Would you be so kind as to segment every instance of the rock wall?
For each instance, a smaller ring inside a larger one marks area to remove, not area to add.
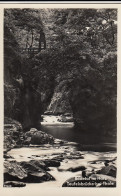
[[[71,113],[72,113],[72,109],[70,104],[69,101],[69,92],[68,87],[67,80],[62,80],[64,81],[60,81],[55,88],[54,91],[52,98],[49,105],[47,109],[47,111],[52,113],[55,114]]]
[[[5,42],[6,40],[5,46],[4,77],[4,116],[12,118],[21,122],[24,129],[28,129],[32,127],[34,127],[39,128],[40,124],[41,112],[41,95],[37,89],[37,83],[34,77],[34,81],[32,81],[32,75],[31,73],[32,71],[29,66],[30,64],[29,59],[23,58],[22,57],[17,49],[17,44],[12,48],[11,49],[12,45],[15,41],[13,37],[6,35],[9,30],[7,28],[5,35]]]
[[[112,56],[109,55],[98,65],[99,69],[95,68],[94,64],[93,63],[93,67],[89,64],[85,63],[85,66],[81,68],[81,72],[82,74],[80,78],[73,80],[71,84],[71,88],[70,101],[73,113],[76,128],[77,127],[81,131],[85,131],[94,133],[114,135],[116,134],[116,56],[110,55]],[[113,66],[111,66],[112,61],[113,62]]]

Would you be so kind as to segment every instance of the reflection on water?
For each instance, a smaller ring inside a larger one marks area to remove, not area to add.
[[[56,138],[65,140],[73,142],[77,142],[79,144],[79,148],[81,148],[81,150],[90,150],[103,151],[116,150],[116,139],[112,137],[107,137],[103,136],[102,138],[99,134],[92,135],[91,133],[86,134],[80,130],[75,130],[73,123],[55,123],[51,124],[43,123],[42,126],[42,131],[43,131],[54,136]],[[83,148],[85,149],[82,149]]]

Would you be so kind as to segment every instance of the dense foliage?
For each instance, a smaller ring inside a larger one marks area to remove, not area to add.
[[[23,117],[25,121],[25,116],[30,119],[31,122],[34,117],[34,127],[40,117],[40,114],[44,112],[48,108],[55,111],[55,112],[60,110],[57,108],[70,108],[65,106],[67,103],[72,108],[75,124],[81,130],[90,131],[96,131],[106,133],[113,133],[116,128],[116,88],[117,58],[116,54],[117,46],[117,9],[47,9],[43,10],[27,9],[9,9],[5,11],[5,18],[4,22],[5,28],[4,34],[5,42],[5,82],[11,84],[20,91],[22,103],[13,108],[19,108],[21,111],[19,116],[24,113]],[[39,39],[42,32],[46,33],[45,34],[47,45],[47,49],[40,52],[32,57],[28,53],[21,54],[21,48],[24,47],[39,46]],[[26,95],[32,98],[27,103]]]

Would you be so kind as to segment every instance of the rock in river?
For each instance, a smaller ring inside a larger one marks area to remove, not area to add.
[[[15,161],[5,161],[4,164],[5,171],[4,172],[4,181],[21,181],[27,177],[27,173],[25,169],[21,167],[21,165]]]
[[[47,159],[43,161],[45,162],[43,163],[45,163],[47,167],[59,167],[60,165],[60,161],[59,161],[55,159]]]
[[[31,171],[36,172],[41,172],[41,169],[48,170],[49,170],[45,163],[43,161],[39,160],[30,160],[29,162],[25,162],[25,161],[20,163],[21,166],[28,172],[33,172]]]
[[[44,170],[49,170],[49,169],[43,161],[39,160],[32,160],[28,162],[21,162],[21,166],[25,169],[28,175],[24,180],[24,182],[35,183],[43,182],[44,181],[55,180],[53,176],[52,176],[47,172]]]
[[[82,171],[86,169],[85,166],[77,166],[79,167],[70,168],[66,171],[78,172],[76,171]]]
[[[26,185],[26,184],[22,182],[12,181],[7,181],[4,183],[4,187],[25,187]]]
[[[26,179],[25,178],[23,182],[36,183],[40,183],[46,181],[55,180],[54,177],[47,172],[45,172],[45,171],[41,169],[41,172],[33,172],[33,171],[28,173],[28,177]]]
[[[53,176],[52,176],[47,172],[43,169],[41,168],[43,168],[47,169],[46,165],[42,162],[40,161],[36,161],[32,160],[29,162],[25,162],[19,163],[15,161],[5,161],[4,165],[5,169],[4,176],[4,182],[9,181],[13,182],[14,181],[22,182],[37,183],[45,181],[54,180],[55,180]]]
[[[102,174],[114,177],[116,177],[116,167],[114,165],[111,165],[103,167],[100,171],[97,172],[100,174]]]

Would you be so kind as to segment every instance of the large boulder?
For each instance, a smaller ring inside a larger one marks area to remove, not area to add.
[[[35,183],[43,182],[44,181],[55,180],[54,177],[49,174],[46,170],[50,170],[49,169],[43,161],[39,160],[32,160],[28,162],[21,162],[21,166],[24,168],[28,175],[27,178],[24,179],[24,182]]]
[[[25,161],[20,163],[20,165],[28,172],[32,172],[30,171],[37,172],[41,172],[41,169],[48,170],[48,168],[44,162],[40,160],[30,160],[29,162],[25,162]]]
[[[30,144],[37,145],[50,143],[51,145],[54,141],[54,139],[51,135],[47,134],[46,133],[39,130],[39,132],[37,129],[33,128],[31,130],[25,133],[25,143],[24,141],[25,145],[27,141],[28,143],[28,144]],[[29,143],[28,141],[28,137],[29,139]]]
[[[5,161],[4,164],[5,171],[4,172],[4,181],[22,181],[27,177],[27,173],[25,169],[18,163],[15,161]]]
[[[7,183],[6,186],[8,185],[13,186],[22,186],[20,185],[12,182],[14,181],[28,183],[38,183],[51,180],[55,180],[53,176],[51,175],[46,171],[47,169],[46,165],[41,161],[36,161],[32,160],[29,162],[25,162],[19,163],[15,161],[5,161],[4,164],[5,171],[4,172],[4,182],[10,181],[9,182],[11,183]]]

